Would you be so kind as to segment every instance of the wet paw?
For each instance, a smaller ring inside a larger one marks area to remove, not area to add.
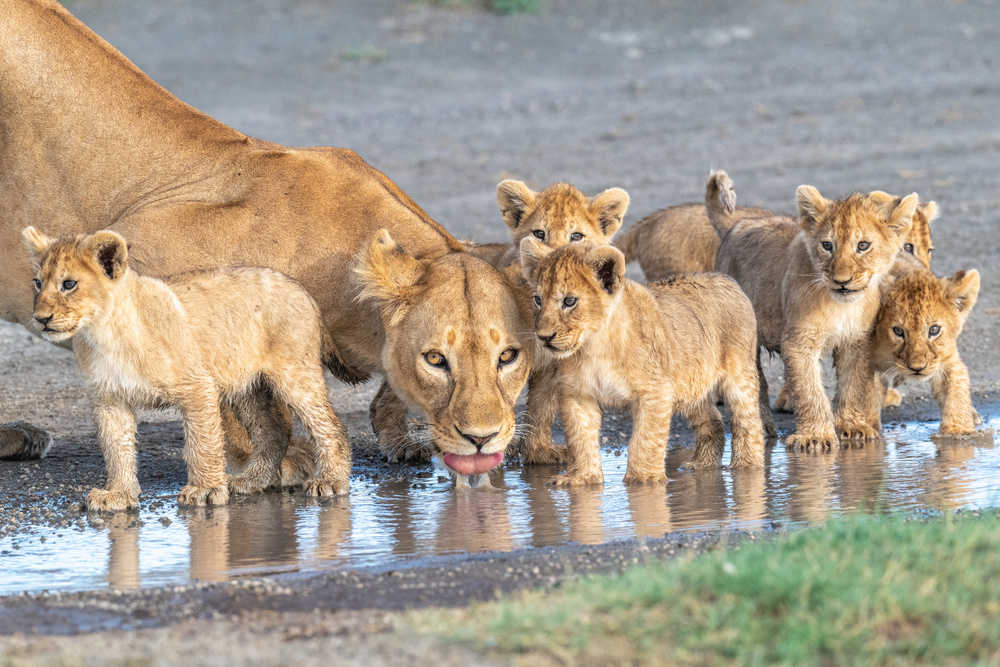
[[[811,449],[830,448],[839,446],[839,440],[833,428],[821,428],[819,429],[803,429],[786,436],[785,443],[787,447],[794,449],[798,448],[804,451]]]
[[[206,488],[202,487],[197,487],[189,484],[184,486],[178,496],[178,503],[181,505],[204,506],[209,505],[222,505],[226,504],[229,498],[229,490],[227,486],[211,487]]]
[[[640,474],[636,473],[626,473],[623,479],[624,484],[664,484],[668,481],[665,472],[659,472],[657,473],[644,473]]]
[[[975,433],[975,427],[967,422],[942,422],[942,423],[939,429],[939,434],[944,435],[970,435]]]
[[[521,457],[524,464],[529,465],[541,465],[565,463],[569,459],[568,449],[565,445],[559,446],[549,444],[545,446],[538,446],[524,447]]]
[[[319,498],[326,497],[331,497],[337,495],[345,495],[349,493],[349,484],[341,481],[331,481],[311,480],[305,483],[304,488],[306,495]]]
[[[95,488],[88,493],[86,504],[88,511],[99,511],[108,512],[121,511],[138,506],[138,498],[126,492],[120,491],[111,491],[103,489]]]
[[[887,388],[883,403],[883,407],[896,407],[900,405],[902,397],[900,392],[894,388],[891,387]]]
[[[549,484],[561,487],[590,485],[593,484],[603,484],[603,474],[599,472],[598,473],[580,474],[567,474],[555,475],[549,480]]]
[[[267,485],[263,485],[259,484],[247,477],[241,476],[235,476],[227,475],[227,483],[230,494],[253,494],[262,491]]]
[[[847,440],[860,441],[870,441],[878,439],[881,435],[880,430],[869,424],[861,422],[839,422],[836,428],[836,433],[841,441]]]

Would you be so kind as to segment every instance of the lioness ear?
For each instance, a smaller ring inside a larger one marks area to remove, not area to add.
[[[591,213],[596,216],[603,233],[610,238],[622,226],[623,220],[630,202],[630,198],[626,191],[620,188],[610,188],[597,195],[590,204]]]
[[[968,316],[976,302],[980,287],[980,276],[977,270],[963,271],[956,272],[952,277],[942,279],[944,295],[947,300],[955,305],[963,322]]]
[[[520,181],[507,179],[499,183],[497,189],[497,202],[505,224],[512,230],[517,228],[523,219],[528,209],[535,201],[537,194]]]
[[[614,295],[622,286],[626,268],[626,264],[624,256],[620,251],[611,246],[599,246],[590,251],[583,260],[593,269],[598,280],[609,295]]]
[[[894,232],[897,237],[901,237],[908,233],[912,224],[912,218],[916,210],[919,199],[917,193],[912,193],[901,200],[899,204],[893,209],[888,218],[887,223],[887,228]]]
[[[117,233],[108,230],[104,230],[95,233],[86,240],[86,247],[90,249],[107,277],[113,280],[120,278],[125,271],[127,263],[127,245],[125,240]]]
[[[826,209],[830,202],[824,198],[815,187],[808,185],[800,185],[796,191],[796,196],[797,204],[800,220],[800,225],[807,233],[811,233],[816,224],[818,218]]]
[[[406,308],[411,305],[417,291],[415,285],[423,275],[424,267],[420,261],[403,250],[392,238],[386,229],[380,229],[376,234],[367,248],[361,250],[355,270],[362,284],[362,289],[358,299],[374,299],[380,302],[383,307],[383,313],[389,315],[393,324],[397,324],[405,313]]]
[[[530,282],[534,283],[538,265],[541,259],[550,253],[552,249],[531,236],[523,238],[520,244],[520,263],[523,276]]]
[[[934,200],[927,202],[918,204],[916,211],[923,217],[927,224],[929,224],[935,220],[940,214],[939,207]]]
[[[36,256],[45,251],[54,240],[54,239],[36,230],[32,225],[22,230],[22,238],[25,246],[31,255]]]

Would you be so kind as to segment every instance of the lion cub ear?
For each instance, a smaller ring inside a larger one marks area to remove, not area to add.
[[[417,259],[402,249],[392,238],[387,229],[380,229],[375,235],[368,247],[360,252],[355,271],[361,281],[362,289],[358,299],[374,299],[382,303],[384,313],[388,313],[393,324],[398,324],[413,301],[417,292],[416,284],[423,275],[424,265]]]
[[[92,251],[98,263],[107,277],[112,280],[120,278],[125,272],[127,265],[127,244],[123,237],[113,231],[103,230],[90,236],[85,242],[85,246]]]
[[[630,202],[630,198],[626,191],[620,188],[609,188],[598,195],[591,201],[590,208],[591,213],[596,216],[603,233],[609,238],[616,233],[621,226]]]
[[[591,267],[604,290],[610,295],[614,295],[622,287],[626,269],[626,264],[624,256],[620,251],[611,246],[599,246],[590,251],[584,258],[584,262]]]
[[[534,284],[539,261],[553,251],[547,246],[533,237],[529,236],[522,239],[520,246],[520,263],[523,276],[530,282]]]
[[[919,200],[918,193],[912,193],[900,201],[893,209],[889,215],[886,225],[888,229],[895,233],[896,237],[904,237],[909,231],[912,224],[912,219],[917,207]]]
[[[962,270],[947,278],[941,279],[945,298],[956,306],[963,324],[976,302],[980,287],[980,276],[977,270],[966,271]]]
[[[505,224],[512,230],[516,229],[523,220],[528,210],[535,202],[537,194],[521,181],[507,179],[499,183],[497,189],[497,202]]]
[[[32,226],[22,229],[22,238],[25,246],[31,255],[36,256],[44,252],[51,244],[55,239],[44,234]]]
[[[940,212],[939,207],[935,201],[928,201],[930,202],[919,203],[916,209],[916,213],[923,217],[926,223],[929,224],[933,222],[939,216]]]
[[[796,191],[796,198],[800,221],[800,225],[807,233],[811,233],[815,227],[818,219],[830,204],[829,200],[825,199],[814,186],[806,185],[800,185]]]

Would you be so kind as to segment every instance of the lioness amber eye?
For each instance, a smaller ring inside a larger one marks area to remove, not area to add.
[[[914,252],[914,248],[913,244],[907,243],[903,245],[903,247],[905,251],[911,254],[915,253]]]
[[[533,297],[533,301],[536,306],[540,307],[542,302],[541,298],[537,295]]]
[[[66,280],[62,286],[63,291],[67,291],[71,290],[76,287],[78,281]]]
[[[36,290],[40,291],[42,287],[42,283],[39,279],[35,279],[33,282]]]
[[[574,306],[577,302],[578,299],[574,297],[566,297],[563,301],[563,306],[567,308]]]
[[[546,235],[544,230],[535,230],[534,232],[533,230],[533,235],[540,240],[545,240]]]
[[[517,359],[518,355],[518,350],[511,348],[501,353],[499,357],[499,361],[500,365],[506,365],[511,363]]]
[[[904,330],[900,327],[893,327],[892,332],[898,337],[904,337]]]
[[[933,325],[935,326],[931,326],[929,330],[929,334],[931,337],[936,336],[940,333],[941,329],[942,328],[938,325]]]
[[[581,233],[577,232],[574,233],[570,235],[570,240],[573,241],[578,241],[582,240],[585,236]]]
[[[447,368],[448,364],[447,360],[443,355],[436,351],[431,351],[423,354],[425,361],[431,366],[439,368]]]
[[[821,244],[823,249],[829,252],[833,250],[833,246],[832,242],[826,241],[825,241]]]
[[[872,243],[866,241],[862,241],[857,244],[857,249],[860,253],[869,249]]]

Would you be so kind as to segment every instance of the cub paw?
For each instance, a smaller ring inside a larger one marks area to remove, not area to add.
[[[792,434],[786,436],[785,443],[788,448],[794,449],[798,448],[804,451],[811,449],[830,448],[839,446],[839,440],[836,433],[832,427],[809,429],[801,429]]]
[[[138,506],[138,498],[133,496],[126,492],[120,491],[111,491],[103,489],[95,488],[87,494],[86,506],[88,511],[95,511],[108,512],[121,511]]]
[[[939,434],[944,435],[970,435],[975,433],[975,427],[966,422],[942,422],[939,430]]]
[[[836,429],[837,434],[840,440],[869,441],[878,439],[881,435],[880,430],[869,424],[861,422],[838,422]]]
[[[264,487],[256,483],[252,480],[243,476],[230,476],[227,476],[227,485],[231,494],[253,494],[263,490]]]
[[[550,443],[546,445],[523,446],[521,457],[523,464],[534,465],[540,465],[564,463],[568,460],[568,449],[565,445],[557,446]]]
[[[776,400],[774,408],[776,412],[783,413],[794,413],[794,402],[790,391],[786,385],[782,387]]]
[[[229,498],[229,490],[226,486],[203,488],[205,487],[197,487],[189,484],[183,487],[178,497],[178,503],[181,505],[204,506],[209,505],[222,505],[226,504]]]
[[[894,388],[891,387],[887,388],[883,403],[883,407],[896,407],[900,405],[902,397],[900,392]]]
[[[549,480],[549,484],[561,487],[603,484],[603,473],[586,473],[584,474],[567,474],[555,475]]]
[[[629,473],[627,472],[622,480],[626,484],[665,484],[667,480],[666,472],[648,473]]]
[[[311,480],[305,483],[304,488],[306,495],[319,498],[326,497],[331,497],[337,495],[345,495],[349,493],[349,484],[345,482],[335,481],[336,482],[316,480]]]

